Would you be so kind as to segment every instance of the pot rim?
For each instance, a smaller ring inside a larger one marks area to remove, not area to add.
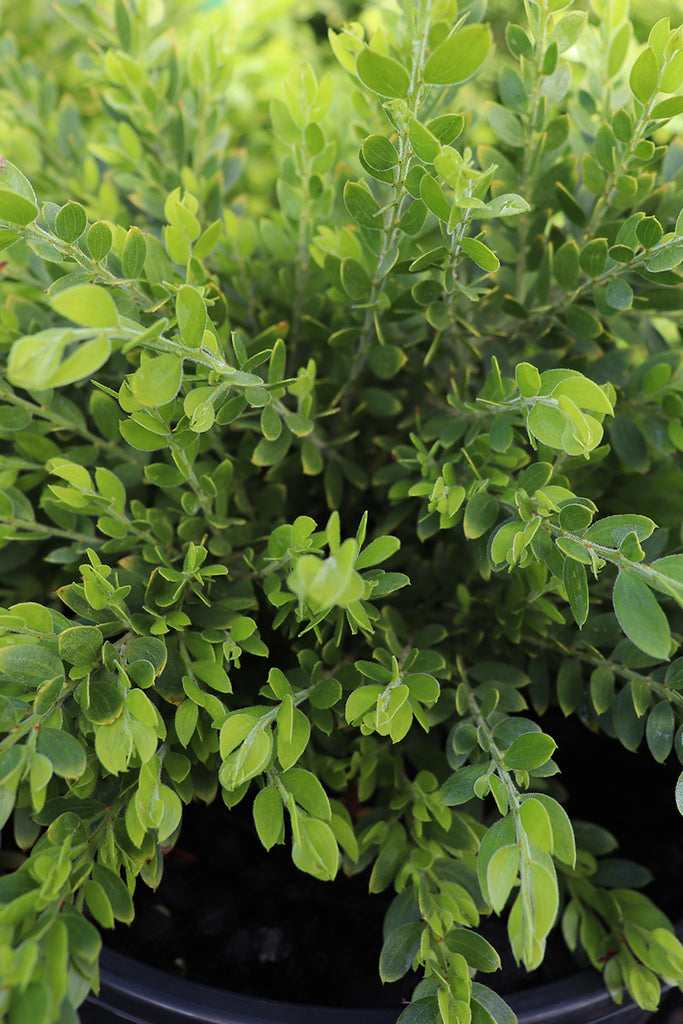
[[[142,1023],[141,1013],[151,1014],[143,1019],[151,1024],[173,1024],[194,1021],[203,1024],[318,1024],[322,1019],[328,1024],[396,1024],[398,1008],[339,1008],[300,1004],[245,995],[177,977],[114,951],[105,949],[102,954],[99,997],[88,996],[88,1002],[119,1012],[129,1012],[135,1016],[117,1018]],[[599,974],[590,967],[565,978],[508,994],[504,997],[518,1017],[520,1024],[568,1024],[582,1020],[609,1020],[614,1015],[633,1009],[635,1022],[641,1012],[628,998],[619,1006],[612,1001]],[[676,928],[679,938],[683,933],[683,921]],[[662,986],[663,994],[670,986]]]

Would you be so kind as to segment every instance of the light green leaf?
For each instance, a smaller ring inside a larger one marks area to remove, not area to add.
[[[448,37],[432,52],[425,65],[422,79],[429,85],[451,85],[463,82],[472,76],[480,68],[489,52],[492,42],[490,28],[486,25],[477,24],[466,26]]]
[[[51,305],[59,314],[83,326],[96,327],[113,327],[118,325],[118,313],[110,293],[103,287],[93,284],[82,284],[59,292],[51,298]]]
[[[521,394],[524,397],[532,397],[539,393],[541,389],[541,378],[538,369],[528,362],[521,362],[515,368],[515,378]]]
[[[384,136],[375,134],[367,137],[361,147],[363,156],[370,167],[382,171],[387,171],[397,166],[399,159],[398,153],[392,142]]]
[[[552,737],[544,733],[533,732],[524,734],[516,738],[506,752],[504,758],[505,767],[517,770],[532,770],[546,763],[550,758],[557,745]]]
[[[55,231],[60,238],[69,243],[76,241],[83,233],[87,225],[87,217],[84,208],[78,203],[70,201],[63,206],[56,215],[55,222]]]
[[[451,215],[452,207],[441,185],[430,174],[425,174],[422,178],[420,184],[420,192],[422,200],[431,212],[441,220],[447,223]],[[411,268],[412,270],[422,269],[418,259]]]
[[[292,841],[292,860],[299,869],[324,881],[332,880],[336,876],[340,860],[339,848],[331,827],[325,822],[315,818],[301,817],[298,824],[299,836]]]
[[[591,380],[583,376],[573,376],[560,381],[552,391],[552,397],[556,398],[565,397],[569,398],[581,409],[589,409],[609,415],[613,415],[613,406],[602,388]]]
[[[127,233],[122,252],[121,261],[123,276],[128,279],[138,279],[144,270],[147,248],[145,235],[138,227],[132,226]]]
[[[301,710],[295,707],[293,711],[291,735],[287,735],[279,726],[278,719],[277,740],[277,751],[279,760],[283,770],[290,768],[299,758],[307,746],[310,735],[311,727],[309,719]]]
[[[195,350],[201,347],[207,322],[207,313],[204,301],[197,289],[190,285],[183,285],[179,290],[176,297],[175,310],[178,324],[184,343],[191,349]]]
[[[399,99],[405,98],[408,94],[410,87],[410,76],[403,66],[392,58],[383,55],[368,48],[364,48],[358,55],[356,59],[356,72],[363,83],[371,90],[381,96]]]
[[[332,813],[330,803],[324,788],[316,776],[311,772],[301,768],[291,768],[282,774],[281,781],[294,798],[296,802],[309,814],[313,817],[330,821]]]
[[[283,805],[281,796],[273,786],[268,786],[258,792],[253,803],[253,817],[258,836],[266,850],[270,850],[274,845],[282,840],[284,823]]]
[[[573,827],[565,810],[555,799],[546,794],[534,793],[533,800],[542,805],[548,817],[552,830],[553,846],[552,850],[553,856],[573,867],[576,861],[576,847]]]
[[[4,188],[0,188],[0,220],[24,226],[32,222],[38,216],[38,208],[32,201]]]
[[[486,875],[486,882],[491,906],[496,913],[501,913],[518,876],[520,859],[520,853],[517,845],[503,845],[491,857],[488,863]]]
[[[88,230],[87,241],[88,248],[91,256],[94,261],[101,262],[107,255],[111,249],[112,241],[112,234],[110,226],[102,221],[95,221]]]
[[[356,570],[367,568],[384,562],[398,551],[401,545],[398,538],[391,536],[383,536],[377,538],[368,545],[356,559],[355,566]]]
[[[467,237],[462,239],[460,243],[461,247],[473,261],[483,270],[487,272],[494,272],[500,268],[500,262],[494,252],[485,245],[484,243],[477,239]]]
[[[137,401],[145,407],[154,408],[165,405],[175,397],[179,390],[182,383],[183,371],[182,359],[173,355],[166,354],[146,359],[135,373],[129,378],[130,386]]]
[[[524,798],[520,811],[520,818],[525,831],[534,845],[550,853],[553,853],[553,834],[549,817],[542,803],[533,797]]]
[[[652,47],[647,47],[636,60],[630,72],[629,83],[633,94],[644,106],[648,102],[656,91],[659,74],[659,68],[656,55]]]

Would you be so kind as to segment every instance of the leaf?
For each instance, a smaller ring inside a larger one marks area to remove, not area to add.
[[[297,708],[293,708],[293,714],[291,736],[284,735],[279,726],[277,732],[277,751],[279,760],[283,770],[290,768],[299,758],[308,744],[311,728],[310,721],[304,713]]]
[[[648,746],[652,755],[658,762],[663,763],[669,755],[672,749],[676,724],[674,713],[670,703],[664,700],[656,704],[648,716],[646,728],[646,738]]]
[[[312,772],[299,768],[292,768],[282,774],[281,779],[284,785],[294,798],[297,803],[309,814],[314,817],[325,820],[330,820],[332,815],[330,803],[326,793],[318,778]]]
[[[283,834],[284,818],[282,798],[276,789],[272,786],[268,786],[258,792],[253,803],[253,816],[256,829],[260,840],[266,850],[270,850],[274,845],[280,841]]]
[[[470,540],[483,536],[495,523],[499,513],[499,504],[496,498],[484,491],[480,491],[467,503],[463,525],[465,536]]]
[[[492,908],[497,914],[502,911],[518,876],[520,861],[520,851],[516,845],[505,845],[497,849],[490,859],[487,868],[487,884],[489,899]]]
[[[32,222],[38,216],[38,208],[32,201],[4,188],[0,188],[0,220],[24,226]]]
[[[129,229],[125,240],[121,258],[122,271],[125,278],[130,279],[138,279],[144,270],[147,249],[145,236],[139,228],[134,226]]]
[[[410,87],[410,75],[397,61],[365,47],[358,55],[356,59],[356,72],[363,83],[372,91],[381,96],[399,99],[405,98],[408,94]]]
[[[614,585],[613,596],[614,609],[621,628],[629,639],[641,650],[659,660],[668,660],[671,648],[671,631],[665,614],[648,587],[633,571],[621,570]]]
[[[658,273],[675,269],[683,260],[683,242],[676,241],[661,248],[650,258],[646,264],[646,269],[653,273]]]
[[[491,31],[487,25],[468,25],[447,37],[432,53],[425,64],[422,77],[425,83],[432,85],[452,85],[466,81],[480,68],[489,52],[492,42]]]
[[[642,541],[650,537],[656,527],[654,521],[647,517],[639,515],[612,515],[599,520],[588,529],[584,535],[584,540],[588,540],[595,544],[602,545],[618,549],[628,534],[635,533],[638,539]]]
[[[471,986],[472,1011],[472,1024],[479,1024],[475,1016],[478,1006],[481,1006],[495,1024],[517,1024],[517,1017],[510,1008],[497,993],[477,982],[473,982]],[[481,1024],[489,1024],[488,1020]]]
[[[81,325],[91,327],[113,327],[118,325],[118,313],[112,297],[106,289],[98,285],[92,284],[82,284],[59,292],[51,298],[51,304],[54,310],[61,315]]]
[[[37,750],[51,761],[55,774],[65,778],[79,778],[86,769],[86,755],[79,741],[73,736],[62,729],[48,727],[44,727],[38,732]]]
[[[343,195],[345,206],[351,217],[362,227],[379,229],[383,225],[379,212],[380,208],[378,203],[372,195],[367,187],[357,182],[347,181],[344,187]],[[353,263],[359,263],[354,258]]]
[[[523,827],[533,844],[541,849],[553,853],[553,835],[549,817],[542,803],[533,797],[524,798],[520,811],[520,816]]]
[[[362,154],[366,161],[372,168],[383,171],[390,170],[399,164],[399,155],[393,143],[384,136],[375,134],[367,137],[362,144],[361,148]]]
[[[113,911],[109,900],[102,886],[97,882],[92,879],[88,879],[83,888],[84,897],[89,911],[100,926],[106,928],[113,928],[115,923]]]
[[[129,379],[131,389],[138,402],[145,407],[154,408],[165,405],[175,397],[179,390],[182,383],[183,373],[183,366],[182,359],[174,355],[165,354],[146,359],[135,373]]]
[[[223,233],[223,222],[219,219],[210,224],[203,232],[197,240],[193,249],[193,257],[198,260],[204,260],[211,253],[218,243]]]
[[[644,105],[648,102],[656,91],[659,75],[659,68],[656,55],[652,47],[647,47],[636,60],[630,72],[629,83],[633,95]]]
[[[501,967],[500,956],[491,944],[481,935],[464,927],[454,927],[449,933],[447,941],[450,950],[463,956],[470,967],[482,972],[494,972]]]
[[[47,648],[36,643],[32,643],[0,648],[0,678],[19,684],[28,689],[34,689],[53,679],[64,680],[64,668],[59,657]]]
[[[493,272],[499,269],[500,262],[494,252],[483,243],[477,239],[471,238],[463,238],[460,243],[461,247],[473,261],[483,270],[487,272]]]
[[[574,619],[580,628],[584,625],[588,615],[589,605],[589,600],[587,576],[585,568],[581,563],[570,558],[566,558],[563,567],[563,580]]]
[[[111,906],[115,919],[129,924],[133,919],[134,913],[133,903],[128,888],[117,873],[99,864],[94,864],[92,871],[92,879],[101,886]]]
[[[420,184],[420,193],[422,200],[430,211],[442,221],[448,222],[452,209],[451,205],[441,185],[430,174],[425,174],[422,178]],[[423,265],[419,264],[420,256],[410,268],[414,270],[423,269]],[[446,249],[444,255],[448,254]]]
[[[683,773],[682,771],[677,780],[675,788],[675,801],[680,814],[683,815]]]
[[[515,367],[515,378],[521,394],[524,397],[532,397],[538,394],[541,389],[541,379],[538,369],[530,363],[522,362]]]
[[[183,340],[188,347],[194,350],[201,347],[207,321],[207,313],[204,301],[198,290],[190,285],[183,285],[179,290],[176,297],[175,310],[178,324]]]
[[[668,119],[680,115],[683,111],[683,97],[679,96],[672,96],[655,104],[651,112],[651,117],[653,120]]]
[[[443,784],[440,791],[441,801],[448,806],[456,806],[465,803],[474,797],[474,783],[488,771],[488,764],[475,764],[458,768]]]
[[[341,282],[345,292],[353,301],[364,302],[369,299],[372,291],[372,281],[369,274],[359,261],[351,257],[347,257],[342,261],[340,274]]]
[[[504,755],[504,762],[506,767],[516,770],[532,770],[546,763],[550,758],[557,745],[552,737],[544,733],[531,732],[523,734],[515,739]]]
[[[336,876],[340,860],[339,849],[332,829],[326,822],[306,817],[300,820],[298,825],[299,837],[294,839],[292,846],[292,860],[299,869],[324,881],[332,880]]]
[[[96,663],[100,657],[104,640],[102,632],[94,626],[75,626],[65,629],[59,636],[59,654],[62,659],[73,665],[91,665]]]
[[[25,988],[18,985],[11,995],[11,1004],[7,1020],[9,1024],[51,1024],[52,1019],[53,1001],[52,993],[45,977],[39,977],[34,980],[29,981]],[[15,963],[18,951],[14,953]]]
[[[576,861],[576,846],[573,827],[565,809],[553,798],[546,794],[534,793],[533,800],[541,804],[545,810],[552,828],[553,846],[552,852],[554,857],[573,867]]]
[[[72,243],[78,239],[83,233],[87,225],[87,217],[84,208],[78,203],[70,201],[61,208],[57,214],[55,220],[55,230],[57,235],[66,242]]]
[[[399,926],[386,936],[380,955],[379,972],[383,983],[396,981],[403,977],[411,967],[414,959],[418,951],[423,928],[423,924],[416,922],[411,922]]]
[[[101,262],[107,255],[111,248],[112,242],[112,234],[110,226],[102,221],[95,221],[88,230],[87,239],[87,243],[92,259],[97,262]]]
[[[609,415],[613,415],[613,405],[601,387],[591,380],[583,376],[570,376],[561,381],[552,389],[552,398],[568,397],[581,409],[589,409]]]
[[[632,306],[634,294],[630,285],[622,278],[615,278],[610,282],[605,291],[605,302],[612,308],[620,311],[628,309]]]
[[[400,548],[401,544],[398,538],[391,536],[383,536],[377,538],[368,545],[357,557],[355,563],[355,569],[358,570],[382,563],[395,554]]]
[[[486,116],[496,135],[506,144],[514,148],[523,147],[525,143],[525,133],[519,118],[504,107],[496,103],[490,102],[486,104]]]

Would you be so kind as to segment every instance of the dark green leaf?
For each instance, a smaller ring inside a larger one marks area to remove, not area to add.
[[[396,981],[403,977],[411,967],[419,947],[423,924],[415,922],[401,925],[393,931],[386,937],[381,951],[379,968],[381,978],[384,983]]]
[[[586,570],[582,564],[570,558],[566,558],[564,563],[563,578],[573,616],[579,627],[583,626],[587,618],[589,607],[589,596]]]
[[[613,600],[615,612],[620,625],[627,637],[641,650],[659,660],[668,660],[671,647],[671,634],[669,625],[665,614],[645,582],[632,571],[622,569],[617,578],[613,592]]]

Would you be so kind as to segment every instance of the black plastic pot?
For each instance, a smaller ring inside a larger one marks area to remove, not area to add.
[[[79,1012],[82,1024],[394,1024],[401,1009],[337,1009],[263,1000],[217,989],[176,978],[116,953],[105,951],[101,966],[101,989],[98,998],[90,996]],[[652,1015],[630,1002],[619,1007],[610,1000],[598,975],[591,971],[583,971],[567,979],[510,995],[507,999],[517,1015],[520,1024],[639,1024],[652,1019]]]

